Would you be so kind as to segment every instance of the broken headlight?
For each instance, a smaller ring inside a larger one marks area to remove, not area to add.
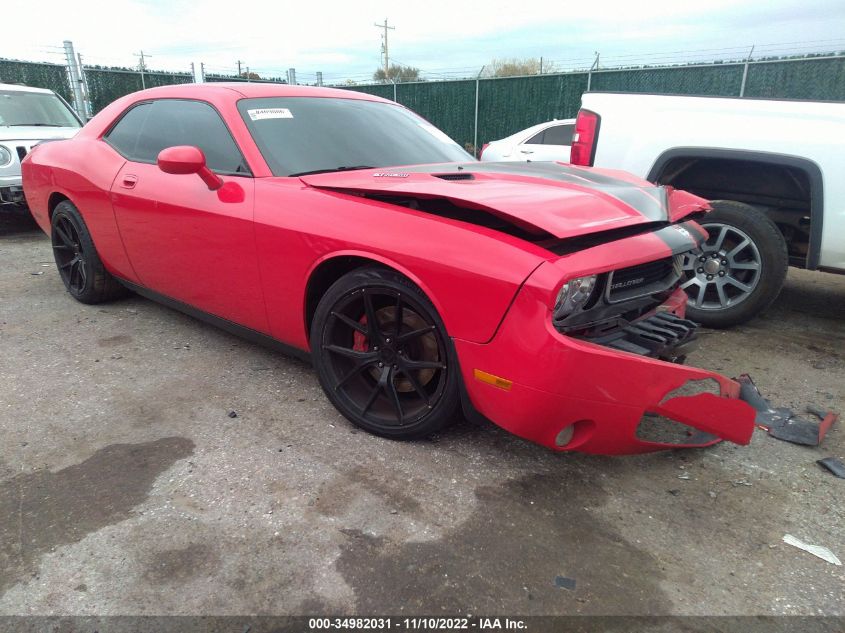
[[[596,288],[597,275],[591,275],[573,279],[564,284],[558,294],[555,304],[553,314],[555,320],[560,320],[568,316],[578,309],[584,306],[588,301]]]

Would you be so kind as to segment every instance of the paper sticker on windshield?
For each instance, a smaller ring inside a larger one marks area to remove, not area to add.
[[[435,138],[444,143],[452,145],[458,144],[443,132],[432,125],[428,124],[418,124],[421,128],[430,134]]]
[[[264,108],[262,109],[248,109],[247,112],[252,121],[267,119],[290,119],[294,117],[288,108]]]

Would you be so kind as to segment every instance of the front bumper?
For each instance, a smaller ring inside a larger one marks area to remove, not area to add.
[[[484,345],[455,339],[468,404],[487,419],[521,437],[556,450],[604,454],[640,453],[669,448],[707,446],[724,439],[740,444],[747,444],[755,427],[755,410],[740,399],[740,383],[709,371],[668,362],[563,335],[554,328],[546,299],[528,284],[518,294],[494,338]],[[657,420],[681,430],[681,441],[649,440],[643,430]],[[687,295],[678,289],[657,309],[683,318]],[[501,380],[490,381],[490,375]]]
[[[15,205],[24,204],[25,200],[23,191],[21,174],[5,175],[0,174],[0,206],[7,205]]]

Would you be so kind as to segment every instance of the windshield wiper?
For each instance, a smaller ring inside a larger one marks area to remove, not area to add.
[[[60,124],[42,123],[16,123],[8,125],[8,127],[21,126],[33,126],[54,127],[66,127]]]
[[[353,166],[341,166],[334,168],[319,169],[289,174],[289,176],[294,177],[319,174],[324,173],[369,169],[374,169],[375,167],[367,165],[355,165]]]

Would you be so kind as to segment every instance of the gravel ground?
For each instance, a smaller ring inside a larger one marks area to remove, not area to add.
[[[1,218],[0,231],[0,614],[302,614],[325,613],[694,614],[845,614],[845,570],[781,542],[784,533],[828,547],[845,560],[845,484],[815,464],[823,456],[845,457],[845,428],[835,426],[819,449],[779,442],[759,430],[748,448],[725,444],[710,449],[613,458],[555,454],[491,428],[462,423],[433,440],[399,444],[358,432],[326,402],[310,366],[245,342],[184,315],[137,297],[97,307],[76,303],[63,291],[47,240],[28,219]],[[689,362],[730,375],[749,371],[764,394],[778,404],[799,409],[811,403],[842,411],[845,401],[845,277],[792,270],[780,299],[761,319],[730,331],[708,332]],[[575,580],[574,590],[555,586],[557,575]]]

